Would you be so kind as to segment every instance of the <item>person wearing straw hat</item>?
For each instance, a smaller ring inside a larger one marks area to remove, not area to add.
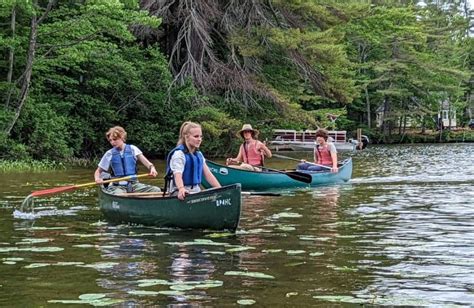
[[[258,130],[252,128],[251,124],[244,124],[241,129],[238,133],[244,140],[243,144],[240,147],[237,157],[233,158],[227,158],[226,165],[235,168],[254,171],[261,171],[261,168],[264,164],[264,158],[266,157],[271,158],[272,154],[268,147],[262,142],[257,139],[259,132]]]

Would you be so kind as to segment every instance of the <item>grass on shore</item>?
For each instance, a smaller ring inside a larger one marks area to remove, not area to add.
[[[66,166],[62,163],[46,160],[37,161],[33,160],[23,161],[0,160],[0,172],[28,171],[32,171],[36,172],[41,171],[47,171],[51,170],[66,169]]]
[[[34,172],[39,172],[55,170],[63,170],[67,169],[71,167],[86,167],[93,166],[94,161],[87,159],[70,158],[66,160],[58,162],[59,161],[45,160],[8,160],[0,159],[0,173],[13,172],[23,172],[27,171]]]

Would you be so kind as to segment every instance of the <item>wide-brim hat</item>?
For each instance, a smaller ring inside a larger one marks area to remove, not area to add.
[[[253,137],[257,137],[259,133],[259,131],[255,129],[254,130],[250,124],[245,124],[241,127],[243,128],[237,133],[243,138],[244,138],[243,133],[246,131],[251,131]]]

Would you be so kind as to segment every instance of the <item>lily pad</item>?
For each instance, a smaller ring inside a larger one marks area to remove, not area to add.
[[[55,247],[24,247],[20,248],[16,247],[4,247],[0,248],[0,253],[2,252],[21,251],[42,252],[54,252],[63,251],[64,249],[65,248]]]
[[[96,247],[100,248],[105,249],[115,249],[120,248],[120,245],[99,245]]]
[[[77,265],[81,267],[86,267],[98,269],[108,269],[112,268],[120,263],[112,262],[96,262],[98,263],[83,265]]]
[[[55,264],[52,265],[59,266],[64,266],[77,265],[81,265],[85,263],[83,262],[77,262],[72,261],[68,262],[58,262]]]
[[[89,293],[87,294],[83,294],[79,296],[79,299],[86,301],[97,300],[97,299],[101,299],[106,297],[106,294],[100,293]]]
[[[167,236],[170,234],[168,233],[141,233],[137,234],[129,234],[129,237],[135,237],[152,236]]]
[[[269,279],[274,279],[275,277],[270,275],[258,272],[251,272],[233,271],[228,271],[224,273],[224,275],[229,276],[243,276],[256,278]]]
[[[66,227],[32,227],[30,228],[20,228],[16,230],[64,230],[68,228]]]
[[[271,216],[273,219],[286,218],[298,218],[302,217],[302,215],[298,213],[288,212],[284,212],[276,214],[275,214]]]
[[[304,236],[299,236],[300,241],[301,240],[308,241],[313,241],[317,239],[315,236],[310,236],[302,235]]]
[[[276,228],[277,230],[286,231],[291,231],[296,230],[296,228],[292,226],[288,226],[283,225],[279,226]]]
[[[282,249],[265,249],[261,251],[264,253],[277,253],[283,251]]]
[[[122,299],[106,298],[102,298],[104,299],[95,300],[86,302],[84,302],[97,307],[98,306],[111,306],[119,304],[124,302],[124,300]]]
[[[285,267],[293,267],[306,264],[306,262],[295,262],[291,263],[285,264]]]
[[[15,261],[15,262],[19,261],[23,261],[24,259],[25,258],[15,257],[6,257],[8,258],[4,258],[1,260],[8,261]]]
[[[213,233],[206,235],[206,237],[213,238],[220,238],[234,236],[235,234],[227,232],[222,232],[220,233]]]
[[[237,303],[240,305],[252,305],[256,303],[256,301],[251,299],[240,299],[242,300],[238,300]]]
[[[107,236],[114,236],[114,234],[108,233],[102,233],[86,234],[70,233],[66,233],[65,236],[73,237],[84,238],[98,237]]]
[[[203,254],[218,255],[225,255],[225,252],[221,251],[203,251]]]
[[[351,296],[341,295],[336,295],[332,296],[313,296],[313,298],[318,299],[324,300],[332,302],[337,302],[356,303],[365,303],[365,300],[361,299],[358,299]]]
[[[40,252],[57,252],[65,250],[63,249],[65,248],[57,247],[32,247],[27,249],[23,248],[19,250],[21,251],[25,251]]]
[[[93,223],[89,224],[92,226],[101,226],[106,225],[109,223],[102,221],[98,220],[100,221]]]
[[[227,246],[231,245],[227,243],[222,243],[211,241],[213,240],[201,239],[197,239],[192,242],[163,242],[166,244],[176,246],[191,246],[195,245],[214,246]]]
[[[32,263],[23,267],[26,268],[37,268],[49,266],[52,264],[48,263]]]
[[[294,255],[306,253],[306,251],[304,250],[288,250],[286,251],[288,255]]]
[[[145,287],[157,285],[172,285],[173,283],[166,280],[158,279],[143,279],[136,281],[140,284],[137,285],[140,287]]]
[[[183,291],[195,289],[195,287],[191,285],[181,284],[178,284],[170,286],[171,291],[172,290]]]
[[[174,290],[167,290],[163,291],[158,291],[159,294],[173,296],[184,295],[184,293],[180,291]]]
[[[237,246],[239,247],[229,248],[231,249],[226,249],[227,252],[238,252],[242,251],[251,250],[255,249],[255,247],[247,246]]]
[[[48,303],[53,303],[70,304],[87,304],[87,302],[80,300],[48,300]]]
[[[22,245],[26,245],[38,243],[42,243],[46,242],[53,241],[53,239],[45,238],[25,238],[20,242],[19,242],[15,244]]]
[[[203,282],[198,284],[193,287],[196,289],[205,289],[219,287],[223,285],[223,282],[218,280],[210,280],[208,281],[203,281]]]
[[[331,266],[327,266],[331,268],[332,268],[337,271],[348,272],[356,272],[359,270],[356,268],[344,266],[342,267]]]
[[[271,232],[271,231],[260,228],[255,228],[257,229],[243,230],[238,230],[236,233],[237,235],[252,234],[268,233]]]
[[[133,290],[126,292],[133,295],[146,296],[155,296],[160,294],[160,293],[155,291],[137,290]]]

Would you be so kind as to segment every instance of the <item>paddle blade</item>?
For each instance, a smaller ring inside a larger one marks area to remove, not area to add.
[[[29,195],[34,197],[39,196],[54,194],[67,191],[72,190],[77,187],[75,185],[71,185],[69,186],[64,186],[48,189],[41,190],[32,192],[32,193]]]
[[[286,175],[295,180],[310,184],[312,181],[312,176],[309,174],[304,173],[302,172],[292,171],[288,171],[284,173],[286,174]]]

